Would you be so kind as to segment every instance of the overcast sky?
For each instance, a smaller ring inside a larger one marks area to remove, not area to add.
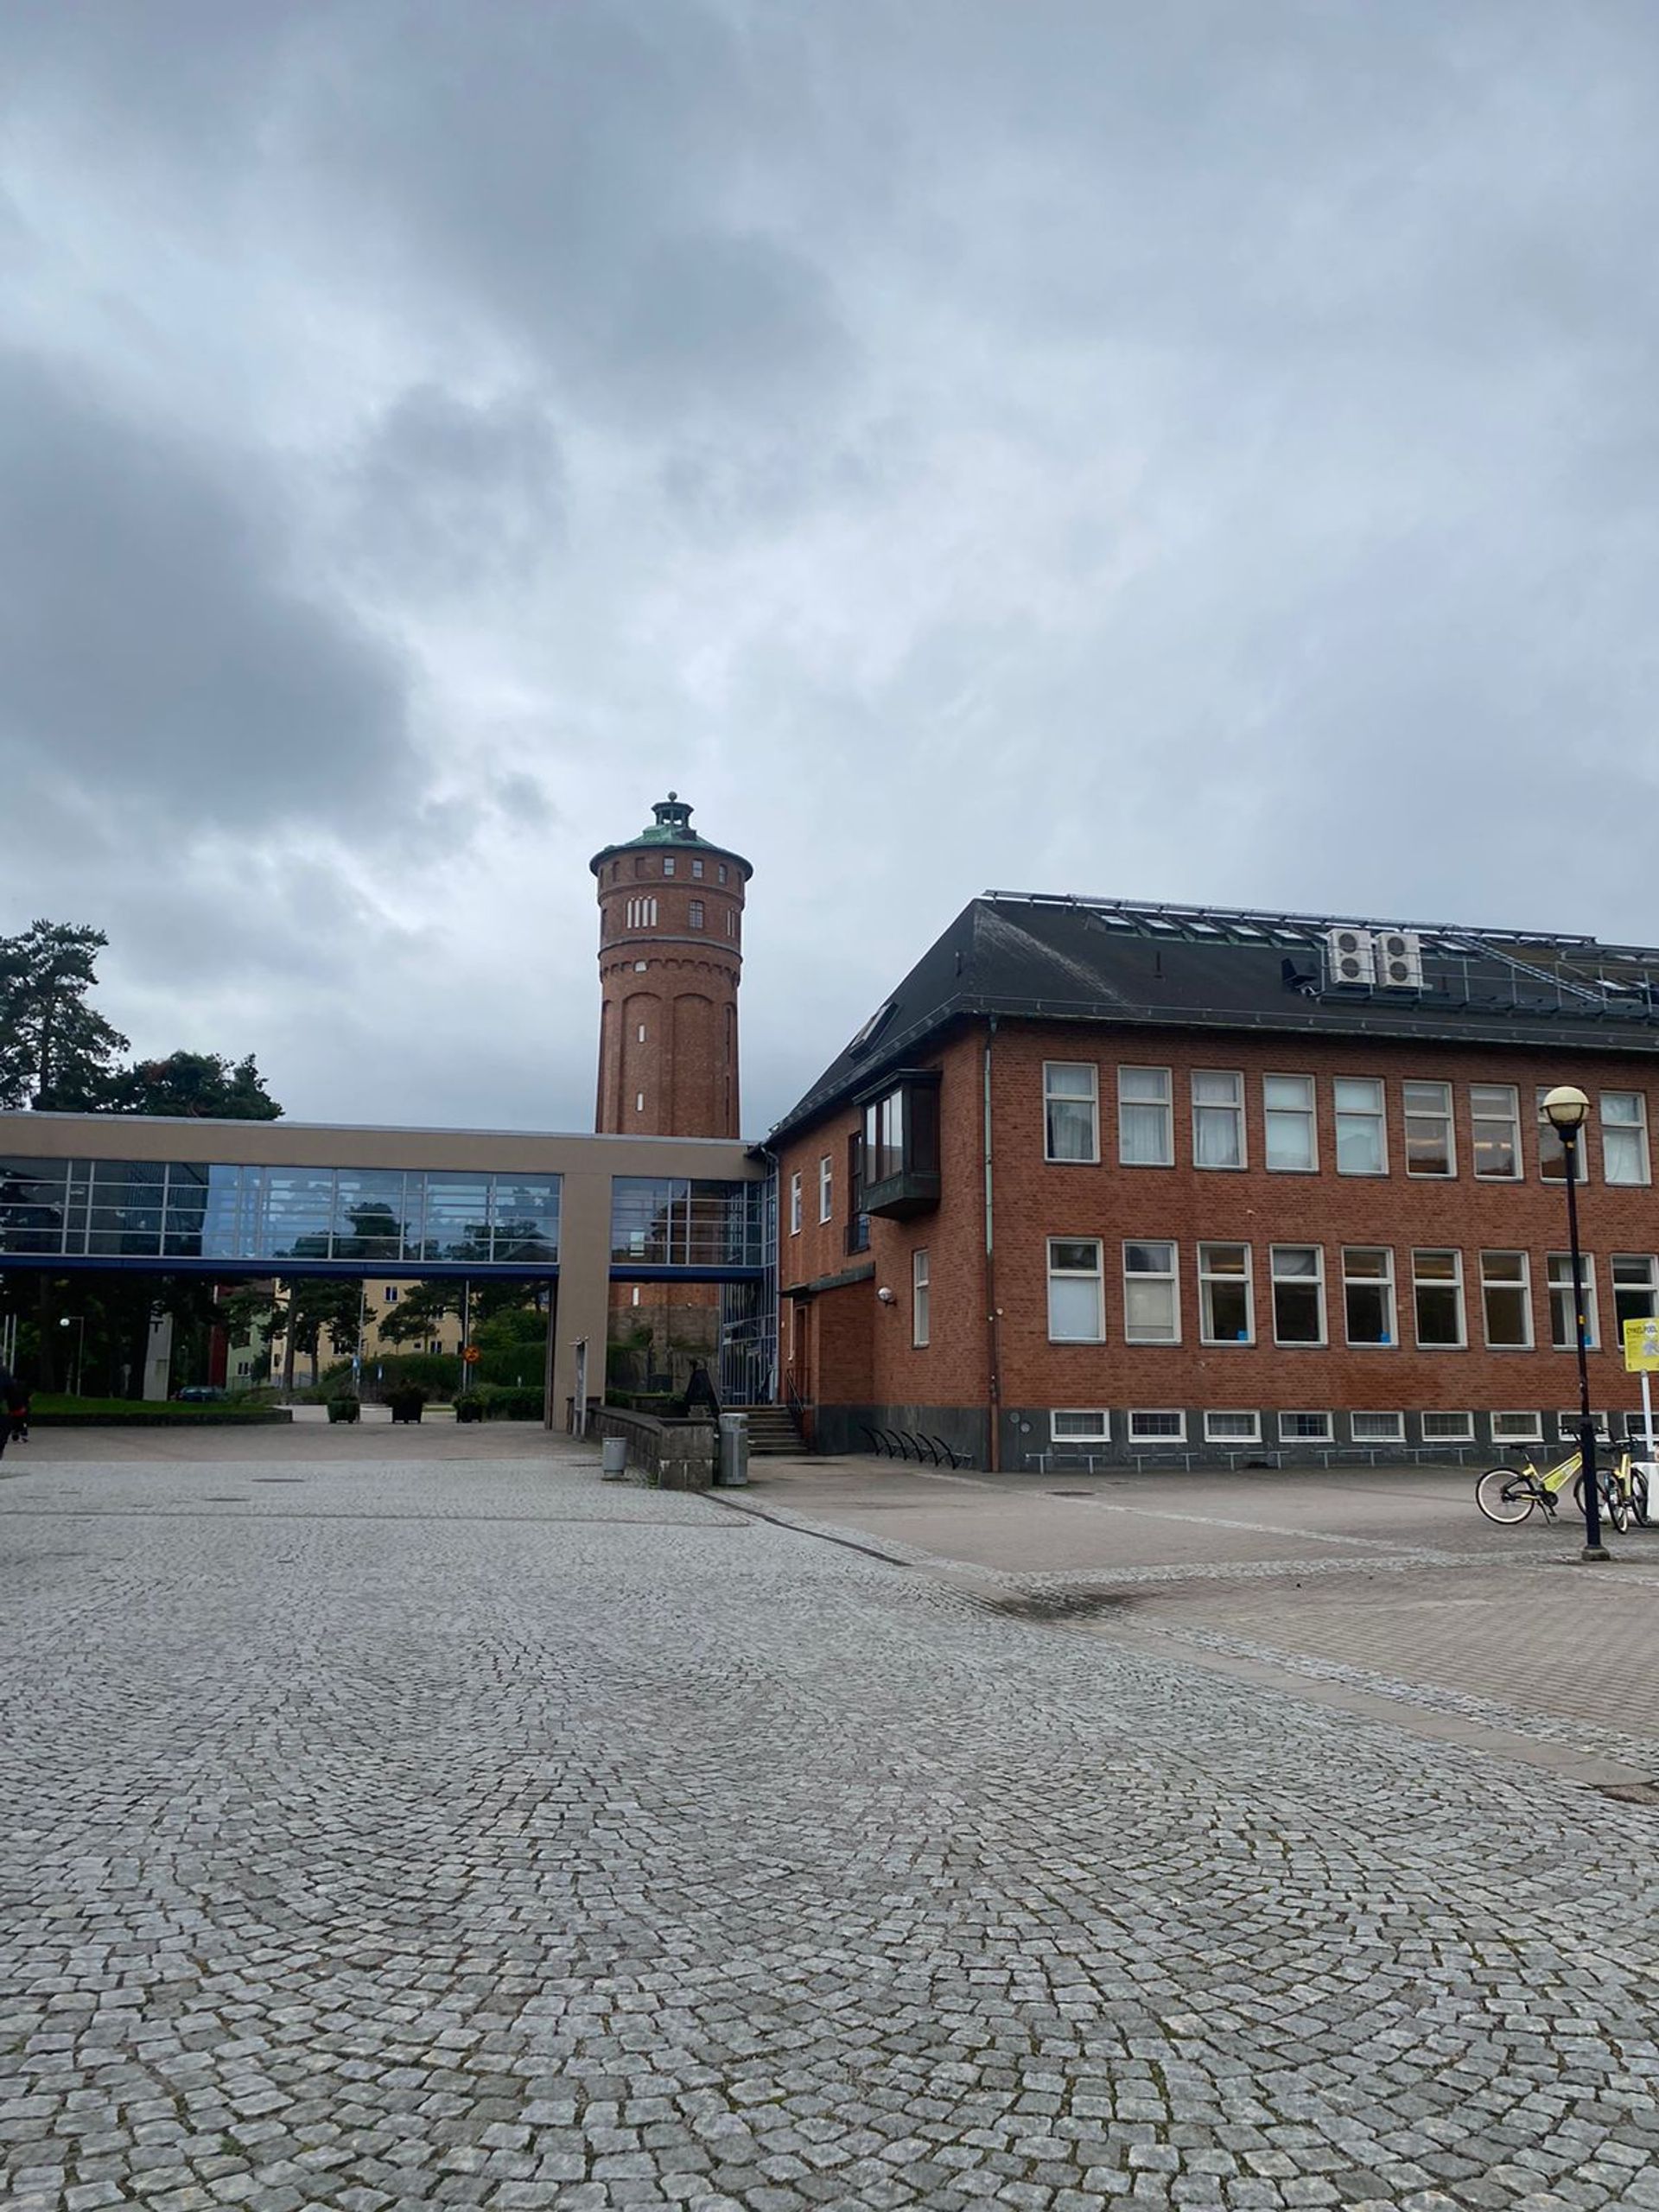
[[[989,886],[1659,935],[1655,683],[1659,582],[1659,8],[1638,0],[10,0],[0,29],[0,935],[41,914],[108,931],[102,1006],[141,1050],[251,1051],[295,1116],[590,1127],[597,1004],[592,852],[638,831],[670,785],[753,865],[742,1001],[747,1127],[775,1121],[957,910]]]

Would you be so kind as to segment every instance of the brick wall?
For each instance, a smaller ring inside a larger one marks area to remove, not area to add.
[[[1535,1091],[1562,1081],[1643,1095],[1650,1128],[1659,1110],[1659,1071],[1649,1056],[1563,1054],[1558,1058],[1391,1040],[1263,1037],[1004,1021],[993,1047],[996,1297],[1001,1405],[1010,1408],[1495,1411],[1568,1408],[1577,1402],[1573,1353],[1552,1349],[1545,1261],[1567,1247],[1561,1183],[1541,1180]],[[912,1220],[872,1222],[873,1281],[852,1294],[872,1303],[868,1401],[863,1364],[821,1357],[811,1380],[821,1402],[984,1408],[990,1392],[983,1249],[982,1026],[918,1063],[940,1067],[942,1197],[938,1211]],[[783,1149],[782,1282],[785,1287],[845,1268],[846,1141],[856,1117],[846,1109]],[[1593,1262],[1602,1346],[1590,1356],[1597,1407],[1634,1408],[1640,1386],[1624,1373],[1615,1323],[1609,1255],[1659,1253],[1659,1202],[1653,1189],[1611,1186],[1603,1179],[1600,1128],[1592,1126],[1581,1238]],[[1047,1238],[1098,1238],[1103,1245],[1105,1342],[1082,1345],[1048,1341]],[[1132,1345],[1124,1340],[1122,1244],[1137,1237],[1177,1243],[1180,1342]],[[1101,1163],[1058,1165],[1044,1160],[1043,1062],[1093,1063],[1099,1068]],[[1175,1166],[1144,1168],[1117,1164],[1116,1069],[1122,1064],[1172,1070]],[[1234,1241],[1251,1247],[1255,1343],[1200,1344],[1197,1244]],[[1268,1248],[1277,1243],[1323,1247],[1327,1337],[1325,1348],[1274,1344]],[[1262,1077],[1268,1072],[1314,1077],[1320,1170],[1309,1175],[1266,1170]],[[1462,1250],[1467,1349],[1423,1351],[1414,1342],[1412,1249]],[[1205,1171],[1193,1166],[1190,1077],[1198,1070],[1243,1075],[1247,1166]],[[1341,1247],[1393,1249],[1398,1341],[1384,1347],[1344,1343]],[[1332,1082],[1339,1074],[1383,1080],[1389,1173],[1376,1177],[1338,1174]],[[1474,1179],[1468,1091],[1471,1083],[1514,1084],[1519,1094],[1524,1175],[1517,1183]],[[1402,1082],[1411,1078],[1452,1084],[1457,1175],[1432,1180],[1407,1175]],[[1491,1350],[1484,1342],[1480,1255],[1484,1249],[1529,1253],[1534,1350]],[[918,1247],[930,1253],[931,1344],[912,1345],[912,1256]],[[817,1223],[817,1160],[828,1150],[836,1166],[835,1219]],[[788,1235],[788,1177],[802,1173],[804,1230]],[[891,1307],[874,1304],[875,1287],[895,1291]]]
[[[600,871],[601,1016],[595,1127],[601,1133],[736,1137],[740,1133],[736,997],[741,975],[744,878],[741,866],[710,849],[699,855],[684,847],[620,855]],[[704,877],[690,877],[694,857],[702,861]],[[671,857],[677,873],[664,879],[661,868]],[[727,882],[717,880],[720,866],[727,867]]]

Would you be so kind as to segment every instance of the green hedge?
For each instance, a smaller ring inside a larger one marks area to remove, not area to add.
[[[414,1384],[423,1388],[430,1399],[447,1401],[454,1397],[460,1386],[461,1363],[454,1355],[408,1352],[385,1354],[364,1360],[360,1375],[364,1388],[386,1398],[401,1387]],[[336,1387],[350,1389],[352,1375],[351,1363],[344,1360],[327,1369],[321,1379],[324,1395],[334,1395]]]
[[[544,1394],[541,1388],[517,1387],[485,1383],[467,1395],[477,1402],[486,1420],[519,1420],[541,1421],[544,1414]]]

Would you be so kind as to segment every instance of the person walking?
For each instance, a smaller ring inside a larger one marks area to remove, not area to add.
[[[28,1442],[31,1396],[29,1386],[16,1377],[0,1382],[0,1401],[5,1407],[5,1419],[0,1422],[0,1430],[7,1433],[13,1442]],[[0,1449],[3,1448],[3,1436],[0,1436]]]
[[[6,1418],[0,1421],[0,1458],[3,1458],[4,1451],[12,1432],[10,1408],[13,1396],[18,1387],[16,1378],[3,1363],[0,1361],[0,1402],[3,1402],[7,1409]]]

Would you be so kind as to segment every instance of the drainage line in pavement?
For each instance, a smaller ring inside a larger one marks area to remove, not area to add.
[[[848,1537],[829,1533],[782,1519],[755,1504],[743,1503],[715,1494],[711,1491],[706,1494],[711,1501],[738,1513],[758,1518],[785,1531],[833,1544],[887,1564],[902,1567],[913,1567],[913,1562]]]

